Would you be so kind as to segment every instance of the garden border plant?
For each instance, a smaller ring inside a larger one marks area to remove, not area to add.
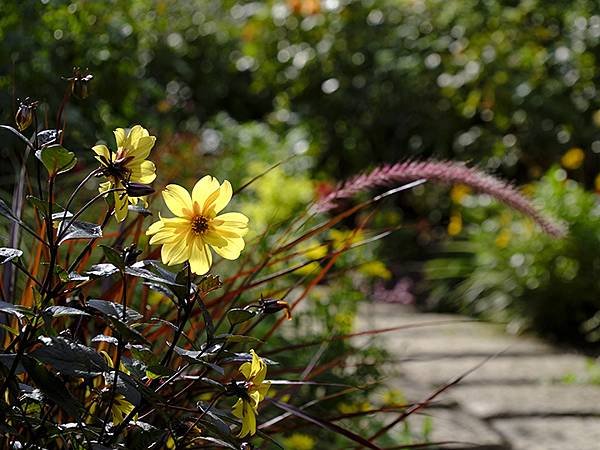
[[[64,130],[39,130],[35,101],[22,102],[16,118],[18,129],[2,124],[25,144],[19,186],[10,206],[0,199],[0,214],[10,222],[10,246],[0,248],[0,262],[4,267],[0,310],[7,318],[1,325],[3,345],[0,357],[0,411],[5,448],[119,448],[252,448],[249,439],[257,436],[266,445],[277,445],[272,435],[275,425],[293,418],[319,427],[365,448],[380,449],[379,439],[407,416],[419,410],[443,390],[421,402],[391,409],[400,414],[367,438],[334,422],[341,418],[320,418],[309,409],[316,404],[369,386],[322,382],[312,378],[342,363],[343,359],[330,361],[314,371],[318,358],[303,369],[300,379],[274,361],[258,355],[295,310],[330,273],[344,253],[389,235],[390,229],[357,240],[353,238],[366,227],[371,215],[366,213],[350,236],[338,245],[322,245],[324,252],[308,258],[305,244],[385,198],[429,180],[452,183],[460,181],[495,196],[535,219],[545,231],[560,235],[563,228],[538,213],[516,189],[469,167],[449,162],[407,162],[353,179],[296,217],[291,217],[277,233],[271,229],[257,239],[271,239],[266,254],[249,253],[243,238],[251,225],[242,213],[221,213],[235,193],[231,185],[206,175],[189,191],[173,183],[162,190],[162,198],[174,217],[160,217],[144,231],[156,168],[150,157],[156,138],[141,126],[115,130],[116,150],[100,144],[92,148],[99,166],[92,168],[67,196],[63,180],[79,164],[75,154],[61,145]],[[85,92],[91,75],[69,77],[66,97],[57,114],[57,125],[64,127],[62,116],[71,94]],[[410,182],[348,207],[337,207],[336,202],[372,188]],[[237,270],[222,281],[211,258],[213,251],[226,260],[235,260],[245,252]],[[295,403],[294,392],[305,385],[331,390],[298,407]],[[104,179],[97,194],[82,200],[85,185],[97,176]],[[19,229],[31,236],[30,260],[25,261]],[[105,232],[113,217],[120,229],[111,245]],[[99,223],[85,221],[99,204],[105,207]],[[298,278],[292,275],[315,262],[318,267]],[[271,419],[260,426],[255,418],[263,413]],[[169,302],[150,303],[150,292]],[[349,339],[353,334],[331,336],[331,341]],[[21,134],[33,124],[32,140]],[[13,269],[27,276],[18,280]],[[291,344],[277,352],[294,350]],[[142,248],[148,234],[150,247]],[[276,379],[266,380],[267,373],[276,375]],[[31,210],[25,221],[24,208]],[[33,169],[33,180],[26,176]]]

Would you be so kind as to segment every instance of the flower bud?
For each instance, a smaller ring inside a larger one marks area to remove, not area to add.
[[[65,79],[71,81],[71,92],[76,98],[83,99],[87,98],[89,94],[89,85],[92,79],[93,79],[93,75],[86,70],[84,73],[78,66],[73,69],[73,76]]]
[[[21,102],[19,107],[15,116],[15,120],[16,124],[20,131],[24,131],[32,124],[33,118],[33,114],[34,110],[37,105],[37,102],[30,102],[29,99],[25,99],[25,101]]]
[[[74,96],[80,99],[84,99],[88,97],[89,93],[89,82],[93,79],[93,75],[89,74],[79,78],[74,78],[72,86],[72,92]]]
[[[282,300],[272,299],[260,299],[259,302],[259,306],[263,314],[273,314],[283,310],[285,310],[286,316],[288,320],[291,320],[291,310],[290,305],[286,302]]]
[[[156,191],[149,185],[138,183],[126,183],[125,187],[127,195],[131,197],[141,197],[149,195]]]

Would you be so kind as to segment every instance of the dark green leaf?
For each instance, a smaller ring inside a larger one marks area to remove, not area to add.
[[[238,308],[234,308],[229,310],[227,314],[227,318],[231,325],[234,326],[242,323],[247,321],[251,319],[255,316],[254,312],[247,310]]]
[[[226,363],[239,362],[252,362],[252,355],[249,353],[233,353],[233,356],[226,357],[221,361],[224,365]],[[261,359],[268,365],[278,365],[278,363],[274,361],[267,358],[262,357]]]
[[[62,374],[82,377],[93,376],[97,376],[110,369],[104,357],[92,349],[88,347],[60,336],[51,338],[47,337],[40,338],[44,346],[34,351],[31,355],[43,362],[49,364],[56,370]]]
[[[37,402],[43,402],[44,398],[43,393],[38,389],[26,384],[19,383],[19,387],[23,397],[31,400]]]
[[[119,272],[118,268],[112,264],[108,263],[104,263],[100,264],[96,264],[91,266],[89,270],[85,272],[88,275],[96,277],[107,277]]]
[[[146,269],[142,266],[146,263],[143,261],[139,262],[126,268],[125,272],[129,275],[136,277],[142,278],[146,280],[155,282],[159,283],[163,283],[171,285],[180,285],[177,282],[161,275],[157,275]]]
[[[71,221],[61,221],[57,231],[61,237],[59,244],[60,244],[68,240],[81,239],[96,239],[102,237],[102,231],[100,226],[96,224],[86,222],[76,221],[70,224],[67,229],[65,229],[70,222]]]
[[[77,164],[77,159],[74,153],[69,151],[60,145],[56,144],[53,144],[36,151],[36,156],[45,166],[51,176],[54,176],[71,170]]]
[[[0,300],[0,312],[4,312],[10,314],[16,315],[18,317],[22,317],[28,314],[32,314],[31,310],[23,306],[18,305],[14,305]]]
[[[255,344],[264,342],[259,339],[252,336],[240,335],[225,335],[224,338],[225,339],[227,343],[251,343]],[[223,335],[222,335],[218,337],[223,337]]]
[[[120,270],[124,270],[125,266],[121,253],[114,249],[108,246],[104,245],[99,245],[102,249],[107,260]]]
[[[23,253],[21,250],[12,248],[0,247],[0,265],[8,262],[16,258],[17,258],[21,257]]]
[[[145,217],[152,216],[152,212],[149,210],[139,205],[128,205],[128,210],[139,214]]]
[[[64,211],[54,212],[51,217],[52,221],[61,221],[69,219],[73,217],[73,215],[71,212],[62,210]]]
[[[62,130],[51,129],[48,129],[37,132],[38,147],[42,147],[57,143],[58,139],[62,133]],[[32,140],[33,143],[33,137]]]
[[[3,353],[5,354],[0,354],[0,363],[8,369],[10,369],[16,357],[16,354],[9,354]],[[17,365],[16,372],[14,373],[18,374],[24,372],[24,369],[20,361]]]
[[[95,309],[108,316],[122,320],[123,318],[123,306],[119,304],[109,301],[97,299],[90,299],[87,303],[91,308]],[[142,319],[143,317],[140,313],[129,307],[125,308],[125,322],[130,323]]]
[[[124,373],[119,371],[117,379],[117,392],[121,394],[131,403],[135,405],[139,405],[141,401],[141,395],[137,388],[137,384],[132,377]],[[105,378],[107,382],[112,384],[115,375],[114,372],[115,371],[105,374]]]
[[[49,371],[40,363],[32,358],[26,357],[21,360],[28,374],[45,396],[56,403],[72,417],[79,417],[79,413],[83,411],[83,407],[70,393],[67,389],[64,382],[58,377]]]
[[[199,363],[207,366],[211,368],[221,375],[224,375],[224,369],[217,365],[206,361],[202,359],[203,351],[195,351],[187,350],[177,346],[174,346],[175,353],[176,353],[191,362]]]
[[[91,343],[105,342],[109,344],[116,345],[118,345],[118,339],[112,336],[109,336],[101,334],[102,335],[98,335],[91,339]]]
[[[162,441],[166,432],[166,431],[155,427],[146,423],[138,421],[132,421],[131,423],[132,429],[128,432],[132,435],[128,443],[128,449],[133,450],[143,450],[154,449],[157,445],[156,443]]]
[[[109,326],[122,338],[129,343],[133,343],[148,344],[148,342],[144,336],[126,323],[115,317],[106,316]]]
[[[44,312],[49,313],[52,317],[69,316],[77,315],[84,316],[90,316],[87,312],[72,307],[64,306],[52,306],[45,309]]]

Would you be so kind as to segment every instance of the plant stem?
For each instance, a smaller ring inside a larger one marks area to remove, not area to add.
[[[109,399],[108,408],[107,408],[103,422],[103,427],[100,438],[101,440],[106,431],[111,411],[114,403],[117,385],[118,376],[120,369],[121,358],[125,346],[121,336],[119,334],[118,338],[118,342],[114,372],[114,376]],[[121,271],[123,289],[122,287],[122,297],[121,301],[123,310],[122,317],[124,323],[126,319],[127,297],[127,274],[123,271]]]

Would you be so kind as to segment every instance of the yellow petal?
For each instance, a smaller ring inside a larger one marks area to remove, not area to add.
[[[212,255],[208,245],[204,244],[203,239],[196,238],[194,241],[193,246],[191,250],[189,262],[190,266],[192,272],[198,275],[203,275],[208,272],[212,263]]]
[[[176,240],[164,244],[161,250],[161,257],[164,264],[172,265],[179,264],[189,259],[190,248],[187,241],[185,234],[182,233],[178,235]]]
[[[149,155],[151,150],[155,143],[156,139],[154,136],[144,136],[140,137],[136,144],[129,149],[128,150],[128,155],[133,157],[132,163],[135,164],[139,163],[146,159]]]
[[[206,175],[196,183],[192,191],[192,200],[196,203],[201,207],[203,207],[205,203],[207,198],[213,193],[219,189],[219,183],[217,179],[209,175]]]
[[[244,422],[247,429],[250,435],[254,435],[256,432],[256,419],[255,412],[252,408],[252,406],[247,403],[246,404],[246,413],[244,418]]]
[[[240,397],[237,401],[232,408],[232,414],[236,417],[241,419],[243,416],[243,401]]]
[[[111,189],[112,187],[112,182],[110,181],[105,181],[107,182],[100,183],[99,186],[99,192],[101,193],[106,192],[106,191]]]
[[[126,136],[125,131],[123,128],[118,128],[114,130],[114,134],[117,145],[117,148],[123,148],[125,144],[126,140]]]
[[[128,199],[127,195],[122,192],[114,192],[115,206],[115,217],[117,222],[121,222],[125,220],[127,216],[128,212]]]
[[[153,182],[156,178],[156,169],[155,164],[151,161],[146,160],[135,166],[128,166],[131,171],[131,181],[143,184],[149,184]]]
[[[230,212],[215,217],[213,222],[215,226],[221,226],[237,228],[247,228],[248,223],[249,219],[244,215],[240,213],[236,212]]]
[[[253,377],[260,371],[262,362],[258,355],[257,355],[253,349],[249,351],[252,356],[251,374]]]
[[[251,367],[252,367],[250,362],[246,362],[242,364],[239,369],[239,372],[243,374],[243,375],[248,381],[251,377]]]
[[[241,238],[237,239],[227,239],[227,245],[222,247],[212,247],[217,254],[223,258],[229,260],[234,260],[238,258],[245,245],[244,240]]]
[[[209,231],[205,233],[204,233],[202,237],[206,243],[214,247],[222,247],[227,246],[228,242],[227,239],[221,236],[217,233],[213,231]]]
[[[97,145],[91,148],[96,154],[97,156],[95,157],[101,164],[106,165],[104,161],[99,157],[101,157],[105,158],[108,162],[112,161],[111,157],[111,153],[109,149],[104,145]]]
[[[146,231],[146,235],[152,235],[160,231],[164,228],[164,224],[162,220],[158,220],[158,221],[151,224]]]
[[[162,193],[164,201],[173,214],[182,217],[184,217],[191,214],[192,209],[192,200],[187,190],[180,186],[175,184],[171,184],[166,186]]]
[[[230,201],[233,193],[231,185],[229,181],[225,180],[221,186],[219,190],[219,194],[214,203],[214,213],[217,214],[226,207],[226,206]]]
[[[139,125],[134,125],[130,130],[127,137],[127,141],[126,146],[129,150],[133,149],[137,146],[141,137],[148,136],[148,131]]]

